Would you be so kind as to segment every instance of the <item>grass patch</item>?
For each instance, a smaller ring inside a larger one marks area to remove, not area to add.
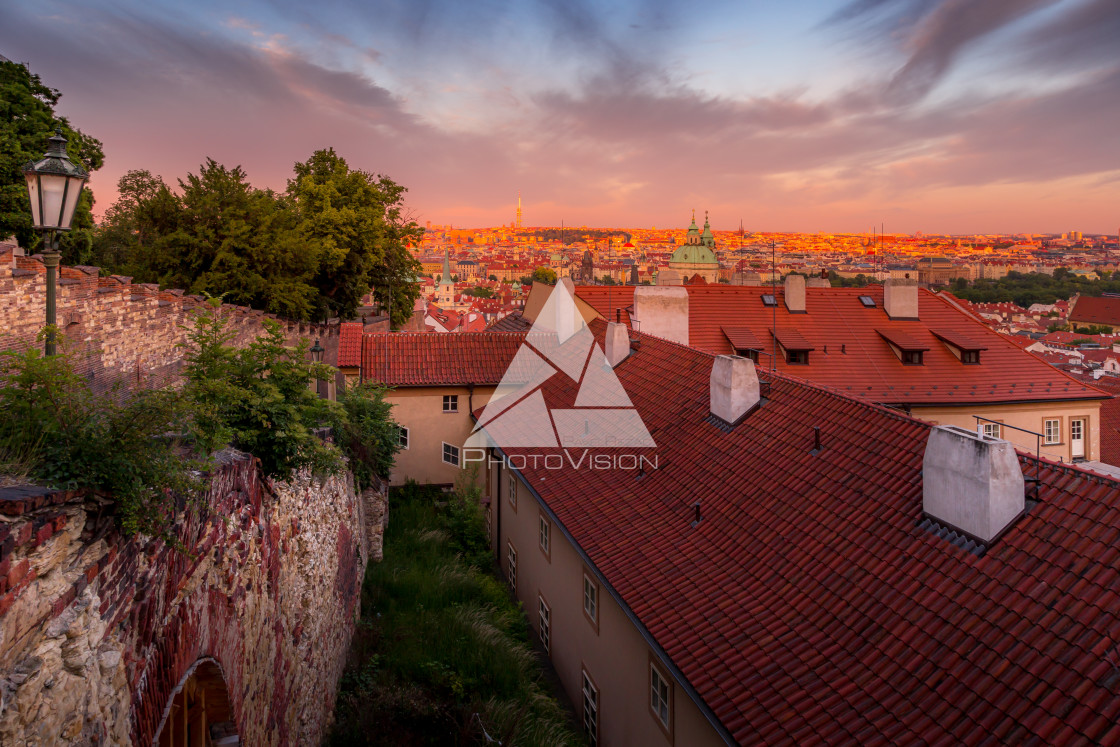
[[[453,497],[413,488],[393,492],[385,543],[385,560],[368,566],[362,594],[362,618],[340,687],[330,745],[564,745],[584,743],[570,727],[568,714],[546,689],[540,664],[528,643],[529,627],[519,604],[512,602],[504,584],[498,581],[486,545],[483,521],[475,493],[459,490]]]

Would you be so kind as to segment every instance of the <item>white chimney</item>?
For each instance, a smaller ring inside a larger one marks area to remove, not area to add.
[[[758,378],[754,363],[748,358],[729,355],[720,355],[714,361],[710,378],[710,412],[728,424],[735,424],[760,402],[760,390]]]
[[[909,278],[890,278],[884,282],[884,308],[889,318],[915,320],[919,319],[918,302],[918,290],[917,281]]]
[[[784,298],[787,309],[790,313],[806,313],[806,279],[803,275],[791,273],[784,278]]]
[[[1014,447],[1005,440],[990,438],[956,426],[935,426],[930,433],[923,460],[923,511],[938,521],[986,542],[991,541],[1024,511],[1025,505],[1025,482]]]
[[[689,343],[689,301],[687,288],[680,286],[636,286],[633,295],[633,310],[630,318],[638,323],[636,329],[644,334],[649,334],[686,345]]]
[[[605,343],[605,356],[609,365],[613,368],[630,354],[630,348],[629,331],[623,323],[609,322],[607,328]]]

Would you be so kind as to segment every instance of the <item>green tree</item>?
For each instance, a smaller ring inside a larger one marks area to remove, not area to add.
[[[531,279],[533,283],[539,282],[551,285],[555,285],[557,281],[557,275],[555,271],[547,267],[542,266],[534,269]]]
[[[305,162],[295,164],[295,178],[289,181],[287,193],[298,215],[300,244],[318,259],[313,283],[319,291],[314,318],[353,318],[365,295],[372,290],[376,301],[383,307],[392,308],[392,324],[400,325],[408,320],[420,290],[413,280],[421,266],[407,250],[407,243],[419,241],[424,229],[404,216],[402,202],[405,189],[388,178],[352,168],[331,148],[317,151]]]
[[[477,286],[466,291],[466,294],[476,298],[493,298],[493,291],[489,288]]]
[[[400,450],[398,425],[390,416],[392,405],[384,400],[386,389],[373,384],[363,383],[348,388],[340,398],[342,408],[334,412],[332,426],[335,439],[347,456],[350,469],[359,488],[371,487],[376,477],[387,478],[394,463],[394,455]]]
[[[37,247],[40,237],[33,231],[23,168],[26,163],[40,159],[46,150],[51,131],[60,126],[67,141],[67,149],[70,159],[92,172],[102,167],[104,159],[101,142],[73,128],[66,117],[56,117],[54,111],[61,95],[58,91],[43,84],[38,75],[33,74],[23,65],[8,61],[0,61],[0,240],[14,235],[23,247]],[[66,262],[80,257],[77,249],[89,246],[89,232],[92,228],[93,194],[87,187],[81,196],[76,210],[71,233],[59,242]]]
[[[156,266],[163,264],[156,246],[160,239],[178,230],[183,207],[180,199],[159,176],[153,176],[148,170],[131,170],[118,179],[118,199],[107,211],[93,241],[93,262],[107,272],[132,276],[135,282],[159,282],[161,276]]]

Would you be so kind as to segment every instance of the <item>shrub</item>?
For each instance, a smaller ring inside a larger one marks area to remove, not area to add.
[[[126,533],[163,534],[177,495],[189,495],[198,484],[197,471],[202,465],[187,458],[177,438],[190,414],[190,403],[175,390],[129,391],[120,386],[103,396],[95,394],[74,370],[69,354],[44,357],[38,349],[0,352],[0,413],[0,443],[11,462],[14,454],[26,475],[63,489],[83,488],[116,501],[118,519]]]
[[[348,389],[340,398],[341,408],[334,411],[332,425],[336,441],[347,457],[359,489],[371,486],[375,477],[386,477],[392,468],[395,454],[399,451],[398,438],[398,426],[390,417],[391,404],[384,401],[385,388],[370,384],[364,383]]]

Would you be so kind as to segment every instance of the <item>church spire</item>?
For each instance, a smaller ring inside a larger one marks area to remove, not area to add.
[[[522,227],[522,218],[521,195],[519,189],[518,194],[516,217],[516,228],[519,229]]]
[[[445,250],[445,256],[443,260],[441,284],[448,284],[452,283],[449,261],[449,250]]]

